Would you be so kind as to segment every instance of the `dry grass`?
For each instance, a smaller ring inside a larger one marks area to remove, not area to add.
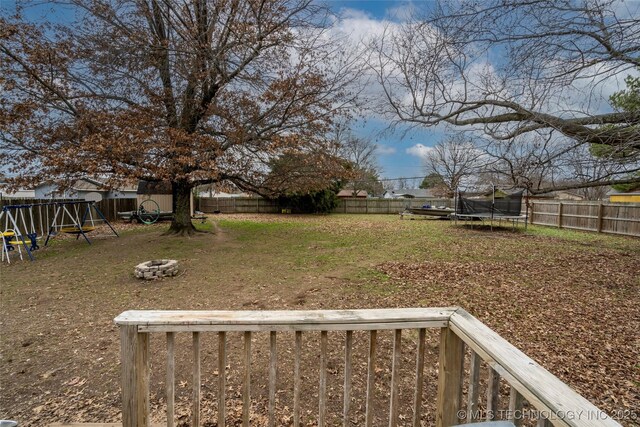
[[[274,309],[436,306],[461,305],[609,413],[623,409],[637,411],[640,406],[640,278],[640,240],[535,227],[525,232],[469,230],[436,221],[401,221],[395,216],[334,215],[330,216],[236,215],[215,217],[220,230],[214,234],[201,233],[189,239],[160,236],[166,226],[123,227],[121,238],[98,237],[91,246],[72,240],[61,240],[39,253],[37,262],[16,262],[0,269],[2,284],[0,416],[19,420],[25,425],[39,426],[52,421],[117,421],[119,417],[119,336],[111,319],[126,309]],[[178,278],[142,283],[133,277],[133,267],[139,262],[161,257],[179,259],[182,269]],[[204,346],[204,420],[214,420],[217,371],[213,339]],[[260,426],[264,420],[265,391],[263,377],[266,340],[256,337],[253,419]],[[188,337],[180,337],[182,350],[178,373],[179,411],[183,424],[188,419],[190,383]],[[304,421],[313,425],[317,374],[313,367],[317,351],[312,337],[305,344],[307,363]],[[291,355],[283,336],[279,406],[279,424],[290,423],[290,382],[286,379]],[[162,418],[162,341],[153,341],[152,403],[155,417]],[[331,336],[330,403],[340,406],[340,335]],[[431,413],[435,376],[436,341],[431,336],[427,360],[426,426],[434,421]],[[227,374],[230,378],[229,420],[238,416],[239,371],[243,368],[239,358],[231,360]],[[388,381],[388,337],[382,336],[379,406],[387,406],[382,386]],[[410,372],[415,336],[404,336],[403,365]],[[362,419],[362,398],[356,396],[352,417],[356,424]],[[361,390],[361,365],[356,367],[355,392]],[[230,342],[230,354],[240,348],[239,336]],[[404,394],[405,407],[411,396]],[[624,425],[636,425],[627,418]],[[332,414],[331,425],[338,419]]]

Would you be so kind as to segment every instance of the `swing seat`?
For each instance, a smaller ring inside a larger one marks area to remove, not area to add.
[[[60,232],[68,234],[76,234],[87,233],[95,230],[97,228],[93,226],[88,226],[80,228],[76,226],[72,227],[64,227],[59,229]]]
[[[8,232],[2,232],[2,237],[11,237],[15,236],[15,233],[10,231]]]

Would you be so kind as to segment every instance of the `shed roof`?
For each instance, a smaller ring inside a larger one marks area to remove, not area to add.
[[[138,184],[137,194],[173,194],[171,182],[167,181],[145,181],[141,180]]]

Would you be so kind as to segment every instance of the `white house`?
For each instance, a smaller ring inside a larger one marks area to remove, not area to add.
[[[101,195],[103,199],[136,199],[137,186],[131,185],[126,185],[116,189],[109,188],[105,184],[105,180],[94,178],[85,177],[75,181],[68,189],[60,189],[56,183],[52,182],[44,182],[35,187],[34,194],[35,198],[42,199],[78,199],[83,200],[91,193],[97,193]]]

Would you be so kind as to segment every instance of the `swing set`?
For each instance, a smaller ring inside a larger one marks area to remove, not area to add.
[[[2,260],[6,257],[10,263],[10,252],[17,251],[22,261],[22,247],[31,260],[34,260],[33,252],[40,248],[38,240],[45,238],[44,246],[47,246],[51,238],[61,233],[76,235],[76,240],[82,236],[89,245],[91,242],[87,234],[95,230],[98,223],[105,223],[118,238],[118,234],[93,201],[66,201],[4,206],[0,214],[0,224],[4,224],[4,231],[2,231]]]

